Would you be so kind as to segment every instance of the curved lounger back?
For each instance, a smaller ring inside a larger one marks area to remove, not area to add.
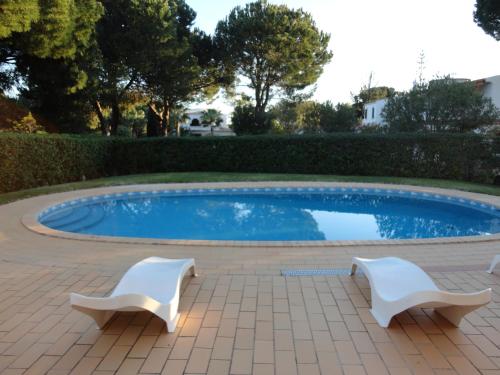
[[[156,257],[150,257],[134,265],[126,272],[109,297],[100,298],[83,296],[72,292],[69,299],[73,308],[90,316],[95,320],[99,328],[103,328],[116,311],[139,311],[146,310],[156,315],[165,321],[169,332],[174,332],[179,317],[178,309],[182,279],[190,271],[192,276],[196,276],[194,259],[168,259]]]
[[[468,313],[491,302],[491,288],[475,293],[452,293],[440,290],[429,276],[418,266],[401,258],[387,257],[389,258],[371,259],[353,258],[351,276],[359,266],[370,282],[371,291],[372,307],[371,311],[373,316],[382,327],[388,327],[392,317],[412,307],[435,308],[436,312],[440,314],[454,325],[459,326],[461,319]]]

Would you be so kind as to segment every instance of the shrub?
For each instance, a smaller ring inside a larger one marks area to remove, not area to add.
[[[254,106],[248,105],[242,105],[235,108],[232,117],[232,130],[238,135],[251,135],[264,134],[268,132],[272,129],[272,116],[268,113],[255,112]]]
[[[204,171],[211,172],[294,173],[311,174],[391,176],[452,179],[485,182],[492,182],[498,172],[499,138],[488,138],[480,135],[404,134],[338,134],[325,136],[276,136],[155,138],[148,139],[52,136],[5,134],[0,135],[0,191],[4,192],[45,185],[76,181],[106,176],[147,173]]]
[[[38,124],[36,120],[30,112],[28,114],[18,121],[14,121],[12,127],[12,132],[21,133],[25,133],[30,134],[42,132],[44,131],[44,128]]]

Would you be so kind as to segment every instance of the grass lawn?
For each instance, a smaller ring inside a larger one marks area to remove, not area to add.
[[[256,174],[204,172],[194,173],[172,173],[137,175],[104,178],[93,180],[29,189],[0,195],[0,205],[22,199],[41,195],[75,190],[109,186],[140,184],[171,183],[206,182],[266,181],[314,181],[337,182],[355,182],[378,183],[412,185],[425,186],[460,190],[500,196],[500,187],[491,185],[457,181],[430,179],[385,177],[342,176],[287,174]]]

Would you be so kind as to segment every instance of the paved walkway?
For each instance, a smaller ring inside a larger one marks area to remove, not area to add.
[[[233,247],[163,246],[93,242],[53,238],[30,232],[21,223],[21,217],[27,212],[57,200],[72,198],[82,193],[66,193],[53,196],[35,198],[0,207],[0,374],[221,374],[307,374],[500,374],[500,275],[489,275],[483,271],[494,254],[500,253],[500,241],[466,243],[319,247]],[[417,309],[402,314],[393,320],[389,329],[380,329],[369,313],[369,290],[367,280],[361,276],[281,277],[280,270],[284,268],[348,268],[353,255],[371,257],[394,255],[406,258],[424,267],[442,288],[454,291],[474,291],[488,287],[494,290],[493,303],[468,315],[459,329],[454,328],[430,311]],[[195,257],[200,277],[185,280],[181,300],[181,318],[176,334],[167,334],[164,324],[148,313],[120,313],[104,331],[98,331],[90,319],[69,307],[68,292],[103,296],[110,292],[123,273],[131,264],[151,255],[167,257]],[[498,198],[482,197],[498,204]]]

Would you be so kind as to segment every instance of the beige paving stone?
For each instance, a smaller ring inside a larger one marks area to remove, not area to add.
[[[102,359],[97,357],[85,357],[80,360],[80,361],[73,369],[71,372],[72,374],[85,375],[92,374],[99,364]]]
[[[184,374],[184,370],[187,362],[186,360],[175,360],[169,359],[166,363],[162,372],[162,375],[180,375]]]
[[[230,365],[230,361],[218,360],[211,360],[208,368],[207,375],[225,375],[229,374]]]
[[[253,350],[241,350],[235,349],[232,356],[232,360],[231,364],[230,373],[231,374],[239,375],[252,374],[252,364]]]
[[[29,369],[24,372],[25,375],[34,375],[43,374],[49,371],[57,361],[60,358],[56,356],[49,356],[43,355],[45,356],[40,357]]]
[[[120,367],[116,373],[116,375],[134,375],[138,374],[141,367],[144,361],[144,359],[127,358],[122,362]]]
[[[128,358],[146,358],[150,352],[157,340],[157,336],[141,336],[136,342],[128,354]]]
[[[198,348],[213,348],[214,346],[215,341],[217,333],[217,328],[215,327],[213,328],[201,328],[197,336],[194,346]]]
[[[58,360],[52,370],[59,370],[57,371],[65,370],[69,371],[73,369],[82,358],[88,353],[90,346],[86,345],[74,345],[66,352],[64,356],[60,357],[59,362]],[[101,359],[97,358],[99,361],[96,360],[96,363],[99,363]]]
[[[116,371],[120,367],[122,362],[125,358],[130,350],[130,346],[114,346],[107,354],[99,365],[97,369],[101,371]]]
[[[218,336],[227,337],[235,337],[236,333],[236,329],[237,321],[236,319],[222,319],[219,328],[218,332]]]
[[[298,374],[301,375],[320,375],[320,370],[318,365],[316,364],[298,364],[297,366]]]
[[[295,356],[295,352],[291,351],[275,351],[275,363],[276,375],[293,375],[297,374],[297,366]]]
[[[50,344],[35,344],[32,346],[18,357],[9,367],[19,369],[27,369],[31,367],[46,351],[49,348]]]
[[[55,356],[61,356],[65,354],[68,350],[70,348],[78,341],[81,336],[78,334],[73,333],[69,333],[64,335],[56,342],[52,344],[45,354]]]
[[[160,373],[166,362],[170,352],[170,348],[153,348],[144,362],[141,369],[141,373],[149,373],[153,374]]]
[[[253,349],[254,347],[255,331],[252,329],[244,329],[238,328],[236,332],[235,342],[234,343],[234,347],[237,349]]]
[[[87,356],[92,357],[104,357],[110,349],[111,349],[118,338],[118,336],[116,335],[101,335],[96,342],[92,347],[88,353]]]
[[[217,337],[214,346],[212,354],[212,358],[216,360],[230,360],[232,355],[234,341],[232,338],[222,337]]]
[[[185,372],[189,374],[206,374],[209,365],[211,354],[211,349],[194,348],[187,363],[186,367]]]
[[[259,364],[255,363],[253,367],[253,375],[273,375],[275,374],[275,370],[274,365],[270,364]]]
[[[178,337],[174,346],[170,354],[169,359],[188,359],[194,344],[195,338],[193,337]]]
[[[270,364],[274,363],[274,346],[272,341],[256,341],[255,346],[253,360],[254,363],[263,364]]]
[[[296,358],[298,364],[308,364],[317,363],[317,360],[314,346],[313,341],[305,340],[295,340],[294,345],[295,346]]]

